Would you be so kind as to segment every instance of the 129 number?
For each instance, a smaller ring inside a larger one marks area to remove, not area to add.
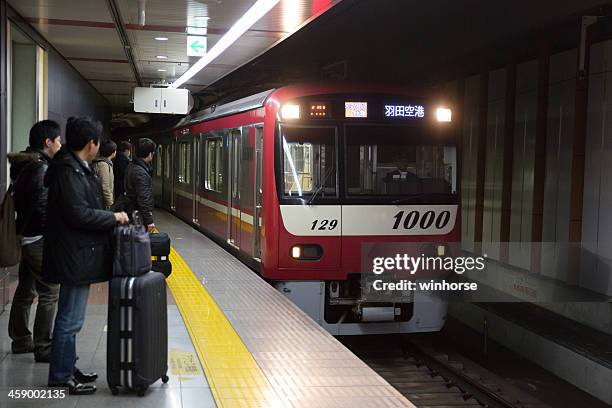
[[[311,227],[311,230],[332,230],[336,228],[338,224],[338,220],[335,219],[331,220],[324,219],[322,220],[314,220]]]

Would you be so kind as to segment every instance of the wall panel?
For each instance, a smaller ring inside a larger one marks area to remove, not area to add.
[[[467,251],[474,251],[474,234],[476,191],[477,153],[478,136],[479,114],[479,98],[480,76],[473,76],[465,80],[465,87],[463,119],[463,135],[462,182],[462,195],[461,199],[462,219],[462,248]]]
[[[546,163],[544,194],[541,271],[544,275],[563,280],[567,278],[569,230],[569,221],[572,148],[574,129],[575,96],[576,78],[576,49],[551,56],[550,61],[550,68]]]
[[[489,72],[488,106],[486,139],[487,138],[484,205],[483,218],[483,253],[494,259],[499,259],[499,249],[500,234],[503,167],[503,154],[506,104],[506,69]]]
[[[530,61],[517,66],[515,117],[514,148],[512,191],[512,202],[510,236],[510,253],[509,260],[510,264],[526,269],[530,269],[530,262],[531,246],[533,194],[534,164],[536,128],[538,61]]]

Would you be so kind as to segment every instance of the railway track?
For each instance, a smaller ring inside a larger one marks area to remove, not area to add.
[[[407,336],[393,336],[367,336],[363,338],[342,338],[343,343],[419,408],[439,408],[462,407],[479,408],[483,407],[500,408],[544,408],[548,406],[510,384],[498,376],[464,358],[433,349]]]

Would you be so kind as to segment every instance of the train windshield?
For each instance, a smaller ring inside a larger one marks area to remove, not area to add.
[[[426,128],[403,126],[363,125],[365,126],[351,125],[346,127],[346,172],[347,192],[349,196],[416,196],[420,197],[435,196],[450,196],[456,194],[457,182],[457,159],[456,146],[448,141],[436,140],[435,136],[428,135]]]
[[[336,127],[290,127],[282,126],[281,131],[281,139],[283,155],[283,180],[284,196],[289,197],[315,196],[319,197],[337,196],[336,183],[337,176],[336,155]]]

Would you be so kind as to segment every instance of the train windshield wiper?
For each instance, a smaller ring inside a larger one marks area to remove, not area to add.
[[[330,167],[326,172],[326,173],[325,177],[323,181],[317,188],[306,204],[309,205],[313,202],[317,195],[323,190],[326,183],[331,175],[333,171],[333,167]]]

